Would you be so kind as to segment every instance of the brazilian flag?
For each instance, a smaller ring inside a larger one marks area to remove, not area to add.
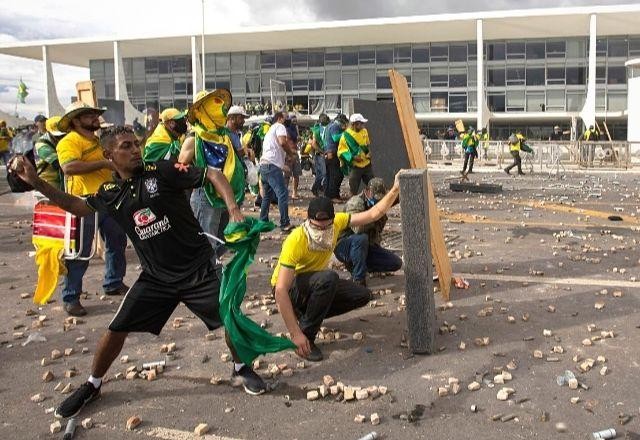
[[[28,89],[25,83],[24,83],[21,78],[19,81],[17,93],[18,101],[19,99],[20,103],[25,103],[25,99],[28,95]]]
[[[245,180],[244,169],[239,158],[236,154],[229,137],[229,131],[226,127],[222,127],[214,131],[208,131],[205,127],[198,123],[194,125],[195,139],[195,165],[201,168],[205,168],[209,166],[219,169],[224,175],[228,181],[233,191],[236,203],[240,204],[244,198]],[[225,203],[216,191],[212,183],[207,180],[203,186],[206,197],[213,208],[222,208],[226,207]]]

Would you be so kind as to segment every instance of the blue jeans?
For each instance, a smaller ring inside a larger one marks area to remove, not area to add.
[[[290,223],[288,212],[288,190],[285,183],[283,170],[272,164],[260,165],[260,176],[263,188],[264,195],[262,199],[260,214],[260,220],[269,221],[268,217],[271,200],[277,200],[280,216],[280,228],[288,227]]]
[[[214,208],[209,202],[203,188],[195,188],[191,194],[190,205],[197,220],[204,232],[211,234],[224,241],[224,230],[229,222],[229,214],[227,208]],[[207,237],[211,244],[214,250],[214,266],[218,270],[219,263],[216,262],[216,258],[222,255],[225,250],[224,245],[208,237]]]
[[[340,240],[337,244],[334,253],[338,260],[345,264],[351,270],[353,281],[360,281],[366,279],[366,272],[393,272],[399,270],[402,266],[402,259],[390,251],[376,244],[369,244],[368,234],[354,234]]]
[[[321,154],[315,154],[314,158],[315,180],[312,186],[311,190],[313,194],[318,194],[322,192],[326,186],[326,166],[324,156]]]
[[[103,285],[104,291],[115,290],[123,285],[123,279],[126,273],[126,263],[125,250],[127,243],[127,238],[124,232],[112,217],[100,214],[98,218],[98,226],[100,234],[105,243],[106,248],[105,257],[105,271]],[[79,296],[83,289],[83,277],[89,265],[89,260],[65,260],[67,273],[64,277],[62,295],[63,302],[73,304],[79,302]],[[95,215],[84,216],[83,245],[81,256],[88,256],[92,248],[95,228]]]

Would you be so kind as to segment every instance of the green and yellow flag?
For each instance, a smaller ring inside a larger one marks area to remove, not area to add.
[[[28,95],[28,89],[25,83],[20,78],[18,86],[17,95],[17,96],[20,102],[21,103],[25,103],[25,99]]]

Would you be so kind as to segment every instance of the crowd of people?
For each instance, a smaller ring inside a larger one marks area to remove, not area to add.
[[[106,245],[103,291],[109,295],[123,295],[119,309],[99,341],[88,380],[55,409],[56,417],[72,417],[100,394],[104,376],[120,352],[129,332],[159,333],[181,301],[211,330],[221,326],[220,307],[221,256],[226,249],[225,228],[248,223],[240,207],[252,190],[260,204],[260,221],[269,221],[271,203],[278,204],[280,228],[285,234],[278,262],[269,283],[296,354],[310,361],[322,361],[323,354],[314,341],[324,319],[362,307],[372,298],[367,285],[367,272],[394,272],[402,266],[402,259],[381,245],[381,235],[386,223],[386,212],[398,201],[399,187],[397,176],[391,189],[371,173],[371,142],[366,127],[367,120],[362,114],[338,115],[333,121],[325,114],[304,138],[297,129],[295,118],[284,112],[276,112],[270,120],[242,132],[247,112],[240,106],[233,106],[230,91],[220,89],[199,92],[186,113],[172,108],[163,110],[153,131],[138,137],[130,127],[101,125],[103,109],[76,102],[62,115],[42,120],[43,132],[36,144],[36,159],[52,165],[48,174],[19,154],[9,161],[8,170],[64,210],[86,221],[83,252],[88,252],[94,229],[98,227]],[[313,151],[316,173],[305,221],[296,226],[289,217],[287,177],[294,184],[294,195],[299,196],[296,179],[300,174],[298,147]],[[62,295],[65,313],[80,317],[88,313],[79,301],[88,260],[67,260]],[[258,395],[268,390],[266,384],[238,354],[233,336],[226,332],[226,341],[234,361],[231,373],[232,381],[242,385],[247,394]],[[132,287],[124,285],[126,236],[136,250],[142,270]],[[343,279],[328,267],[333,254],[351,273],[350,279]],[[344,176],[348,176],[350,195],[343,198],[339,190]],[[337,212],[336,204],[346,202],[344,212]],[[258,172],[258,189],[251,184]]]

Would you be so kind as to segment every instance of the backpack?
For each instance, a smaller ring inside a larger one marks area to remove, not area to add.
[[[34,189],[31,185],[25,182],[17,176],[19,175],[9,171],[9,165],[7,166],[7,181],[11,192],[15,193],[19,193],[31,191]],[[33,166],[36,170],[38,176],[45,171],[49,164],[45,162],[40,168],[36,168],[35,154],[33,149],[29,149],[23,154],[16,154],[11,157],[9,161],[9,164],[18,156],[22,156],[28,160]]]

